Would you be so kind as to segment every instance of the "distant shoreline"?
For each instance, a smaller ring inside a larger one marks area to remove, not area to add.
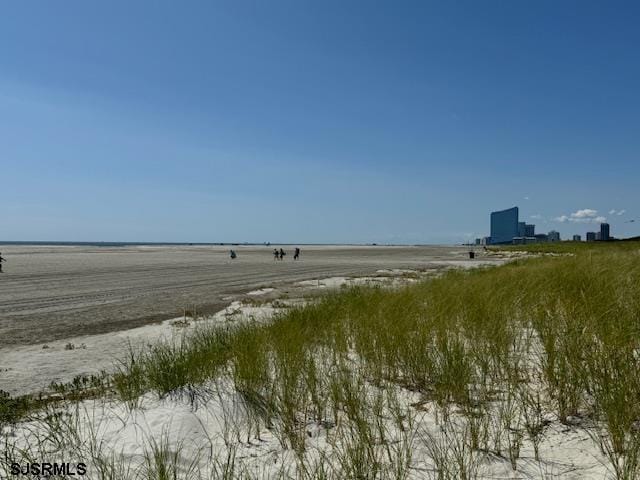
[[[77,242],[71,241],[0,241],[0,245],[39,246],[82,246],[105,247],[144,246],[265,246],[280,245],[285,246],[289,245],[312,246],[400,246],[404,247],[417,246],[458,246],[461,244],[410,244],[380,243],[293,243],[271,242],[267,243],[263,242],[133,242],[99,241],[81,241]]]
[[[252,246],[267,245],[263,243],[238,243],[216,242],[210,242],[206,243],[200,242],[128,242],[106,241],[82,241],[78,242],[70,241],[0,241],[0,245],[15,245],[38,246],[102,246],[106,247],[129,246],[192,246],[213,246],[236,245],[250,245]]]

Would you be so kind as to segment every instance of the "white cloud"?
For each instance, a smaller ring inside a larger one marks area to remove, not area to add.
[[[531,219],[535,219],[537,220],[542,219],[542,215],[538,214],[535,214],[530,216]]]
[[[527,196],[526,197],[525,195],[524,200],[528,200],[531,198]]]
[[[609,211],[610,216],[611,215],[615,215],[620,216],[625,214],[626,212],[626,210],[625,209],[617,210],[613,209]]]
[[[562,223],[568,222],[577,223],[601,223],[606,222],[606,217],[599,215],[597,210],[591,209],[582,209],[567,215],[562,215],[554,218],[554,221]]]
[[[575,212],[571,214],[571,218],[593,218],[597,216],[597,210],[589,209],[583,209]]]

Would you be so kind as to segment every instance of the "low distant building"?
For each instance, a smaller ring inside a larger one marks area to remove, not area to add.
[[[596,232],[587,232],[586,235],[586,241],[589,242],[596,241]]]
[[[537,243],[540,241],[535,237],[514,237],[512,241],[513,245],[517,245],[530,244]]]
[[[481,244],[484,245],[488,245],[492,243],[491,241],[491,237],[483,237],[481,240]]]
[[[533,237],[535,237],[537,241],[541,243],[549,241],[548,235],[546,234],[537,234]]]
[[[548,241],[551,242],[556,242],[560,241],[560,235],[558,231],[553,230],[548,233]]]
[[[581,242],[581,235],[573,235],[573,241],[576,242]]]
[[[476,238],[475,241],[475,245],[481,245],[481,240],[480,238]]]
[[[610,225],[607,223],[601,223],[600,226],[600,240],[603,241],[607,241],[611,240],[610,233]]]

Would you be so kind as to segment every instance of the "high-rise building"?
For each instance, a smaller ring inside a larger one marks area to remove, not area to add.
[[[602,240],[602,236],[600,231],[596,231],[598,232],[595,232],[595,239],[596,241],[600,241]]]
[[[581,235],[573,235],[573,241],[578,242],[582,241],[581,240]]]
[[[608,241],[611,239],[610,234],[610,225],[607,223],[601,223],[600,226],[600,240],[604,241]]]
[[[586,235],[586,240],[587,242],[596,241],[596,232],[587,232]]]
[[[548,233],[548,238],[549,242],[553,242],[560,241],[560,236],[559,232],[553,230]]]
[[[525,224],[525,236],[528,237],[534,237],[535,235],[535,225],[531,224]]]
[[[524,222],[518,222],[518,236],[520,237],[524,237],[526,236],[525,231],[526,223]]]
[[[519,236],[519,224],[518,219],[519,215],[518,206],[512,208],[491,213],[491,233],[490,235],[492,244],[512,243],[513,238]]]

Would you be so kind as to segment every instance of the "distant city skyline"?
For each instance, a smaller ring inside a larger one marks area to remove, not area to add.
[[[564,236],[554,228],[547,231],[536,230],[536,225],[522,220],[518,205],[512,207],[495,211],[490,213],[489,234],[475,237],[475,244],[494,244],[525,243],[550,241],[569,240],[568,236]],[[592,209],[583,209],[568,215],[554,218],[553,222],[581,225],[588,230],[583,232],[587,241],[596,240],[602,240],[606,241],[617,238],[611,234],[611,226],[606,217],[599,215],[597,211]],[[608,214],[620,217],[627,212],[623,210],[611,210]],[[581,241],[583,233],[572,233],[571,237],[573,241]],[[534,215],[531,220],[540,220],[547,224],[540,215]],[[635,223],[635,220],[623,220],[623,222]],[[619,240],[625,237],[617,237]]]
[[[532,237],[551,232],[560,233],[556,227],[548,231],[536,230],[536,225],[523,220],[519,215],[519,207],[515,206],[490,213],[489,234],[479,236],[475,239],[488,238],[493,243],[502,243],[509,242],[515,237]],[[555,217],[550,222],[540,215],[533,215],[529,217],[531,221],[540,220],[545,227],[555,223],[575,225],[574,232],[569,235],[560,236],[565,239],[580,237],[591,231],[597,230],[600,235],[598,239],[608,240],[615,235],[609,234],[611,222],[604,215],[599,215],[597,210],[591,209],[582,209],[567,215]],[[635,223],[634,219],[629,220],[624,217],[626,210],[609,210],[609,215],[615,217],[623,217],[617,221],[618,225],[626,223]]]
[[[195,0],[186,4],[146,0],[97,3],[71,0],[63,2],[6,2],[0,22],[0,240],[343,243],[464,243],[489,233],[487,213],[519,204],[521,221],[536,224],[538,231],[558,230],[564,239],[594,229],[604,218],[617,238],[640,235],[639,188],[640,61],[638,56],[640,4],[629,2],[388,2],[248,2]]]

